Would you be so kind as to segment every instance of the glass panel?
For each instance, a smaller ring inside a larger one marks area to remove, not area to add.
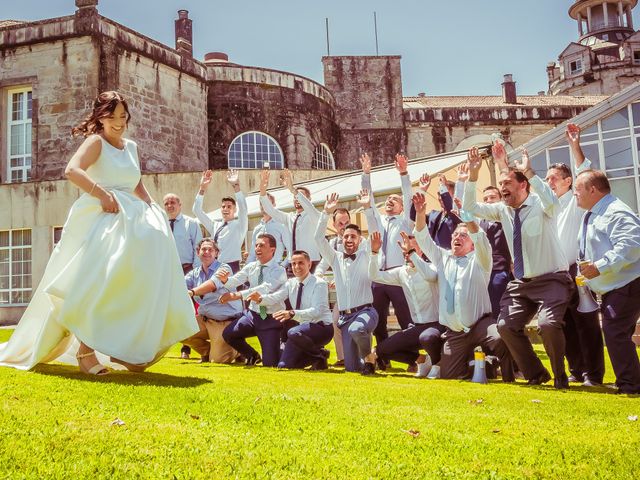
[[[585,157],[591,161],[593,169],[600,169],[601,162],[600,161],[599,144],[595,143],[593,144],[581,145]]]
[[[563,163],[570,166],[570,152],[568,147],[565,148],[549,149],[549,164],[559,163]]]
[[[32,119],[32,93],[30,90],[27,95],[28,100],[26,101],[28,102],[27,109],[27,117],[28,119]]]
[[[24,155],[25,151],[24,146],[24,134],[25,124],[20,124],[18,125],[11,125],[11,129],[10,140],[11,144],[10,153],[12,155]]]
[[[640,103],[632,103],[632,108],[633,122],[635,126],[640,126]]]
[[[603,142],[605,161],[605,166],[607,170],[629,166],[633,165],[633,160],[631,150],[631,141],[627,138],[625,139],[614,140]]]
[[[31,155],[32,151],[31,147],[32,145],[32,129],[30,124],[26,124],[28,125],[25,125],[26,132],[25,130],[26,137],[24,143],[25,154],[27,155]]]
[[[626,106],[624,108],[615,113],[608,117],[602,120],[602,132],[607,131],[619,129],[624,128],[629,126],[628,112]]]
[[[0,291],[0,304],[8,304],[9,302],[9,292],[7,291]]]
[[[613,131],[605,132],[603,132],[602,138],[605,139],[611,139],[624,137],[629,136],[629,131],[626,127],[625,129],[621,129]]]
[[[22,109],[23,105],[23,100],[24,92],[19,92],[21,93],[16,93],[12,94],[12,121],[19,121],[23,120],[23,113]]]
[[[8,231],[0,231],[0,247],[8,247],[9,245],[9,238],[10,232]],[[0,251],[0,261],[2,261],[4,251]]]
[[[637,202],[637,193],[635,187],[635,180],[631,177],[626,179],[610,180],[610,184],[612,189],[612,194],[616,196],[633,210],[636,212],[638,211]]]

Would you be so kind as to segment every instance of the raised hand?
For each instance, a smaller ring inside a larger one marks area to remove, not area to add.
[[[229,169],[227,173],[227,180],[230,184],[234,185],[239,183],[239,176],[238,171],[233,169]]]
[[[508,169],[508,158],[506,150],[502,142],[496,140],[493,144],[491,149],[493,158],[498,166],[500,171]]]
[[[213,178],[213,174],[212,170],[208,170],[204,171],[201,177],[200,184],[200,194],[204,194],[209,186]]]
[[[363,153],[360,157],[360,162],[362,167],[363,173],[368,174],[370,174],[371,170],[371,160],[367,153]]]
[[[399,173],[403,175],[407,173],[408,169],[408,160],[406,156],[402,154],[396,154],[395,159],[395,167],[398,171]]]
[[[581,130],[579,126],[573,123],[569,123],[566,128],[565,135],[569,144],[573,146],[574,145],[580,145],[580,138]]]
[[[295,195],[296,191],[294,187],[293,180],[292,172],[288,169],[284,169],[281,177],[283,185],[293,194]]]
[[[408,251],[412,249],[411,240],[406,232],[402,231],[401,230],[400,234],[402,238],[402,242],[399,241],[397,242],[399,246],[405,255],[409,252]]]
[[[383,243],[381,234],[377,231],[372,231],[369,237],[371,248],[371,252],[375,253],[379,252],[381,248]]]
[[[460,182],[465,182],[468,180],[469,176],[469,167],[467,163],[461,163],[457,168],[457,180]],[[476,155],[479,156],[478,152],[477,151],[477,147],[475,147],[471,150],[475,149],[476,151]]]
[[[423,215],[426,213],[426,198],[424,194],[420,192],[417,192],[413,195],[412,200],[416,211],[416,215],[420,214]]]
[[[326,200],[324,207],[324,211],[328,214],[330,214],[334,212],[337,207],[339,199],[339,195],[338,194],[334,192],[333,194],[327,195]]]
[[[370,201],[370,195],[368,190],[363,188],[357,196],[357,203],[363,207],[365,209],[370,207],[371,206]]]
[[[523,149],[521,159],[518,163],[518,161],[514,162],[516,167],[520,170],[526,175],[533,172],[531,168],[530,158],[526,149]]]
[[[270,170],[268,169],[262,169],[260,173],[260,195],[262,196],[266,195],[267,189],[269,182],[270,174]]]
[[[462,204],[461,200],[457,197],[454,197],[453,201],[459,212],[462,208]]]
[[[419,182],[419,189],[426,193],[428,190],[431,183],[431,178],[428,173],[425,173],[420,177]]]
[[[476,181],[479,175],[479,171],[482,165],[482,159],[477,148],[478,147],[474,147],[469,150],[467,156],[466,169],[469,175],[468,180],[472,181]]]

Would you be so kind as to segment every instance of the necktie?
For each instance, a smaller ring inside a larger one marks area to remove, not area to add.
[[[294,220],[292,232],[292,251],[296,251],[297,250],[296,241],[296,234],[297,224],[301,214],[297,214]]]
[[[171,219],[169,221],[171,230],[173,233],[174,229],[174,224],[176,220],[177,219]]]
[[[267,310],[266,306],[260,305],[259,308],[259,314],[260,318],[264,320],[267,316]],[[260,269],[258,277],[258,285],[262,284],[264,279],[263,270],[266,266],[267,265],[260,265],[259,267]]]
[[[344,257],[346,259],[351,259],[353,262],[356,258],[356,254],[355,253],[353,254],[348,254],[350,255],[345,254]]]
[[[457,279],[457,274],[458,266],[457,257],[450,257],[451,261],[451,265],[446,274],[446,286],[445,297],[447,308],[447,314],[453,314],[455,310],[455,287]]]
[[[228,224],[229,223],[225,221],[217,230],[215,233],[214,238],[214,240],[217,244],[218,238],[221,232]]]
[[[526,206],[522,206],[515,209],[515,214],[514,218],[513,231],[514,275],[516,279],[520,279],[524,277],[524,268],[521,233],[521,227],[520,210]]]
[[[298,290],[297,295],[295,306],[295,310],[299,310],[301,306],[302,297],[304,284],[301,281],[298,286]]]
[[[586,246],[587,230],[590,217],[593,213],[589,210],[585,215],[583,219],[582,236],[580,240],[580,244],[579,255],[578,260],[585,260]]]
[[[388,217],[387,223],[387,227],[384,232],[382,245],[383,259],[381,269],[386,271],[387,261],[387,249],[389,236],[389,232],[391,225],[392,221],[394,221],[396,217]]]

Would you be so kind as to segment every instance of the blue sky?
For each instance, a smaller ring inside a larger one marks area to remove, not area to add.
[[[403,94],[407,96],[423,92],[429,95],[498,95],[503,73],[513,73],[520,94],[534,94],[547,88],[545,65],[556,58],[569,42],[577,40],[577,23],[566,14],[572,0],[320,0],[101,0],[98,7],[101,14],[170,46],[174,46],[174,23],[178,9],[188,9],[193,20],[194,56],[201,60],[208,51],[224,51],[236,63],[288,71],[323,82],[321,57],[326,54],[325,17],[329,18],[331,55],[375,55],[373,12],[377,11],[380,54],[402,55]],[[35,20],[72,14],[75,10],[74,0],[0,0],[0,19]],[[634,10],[634,25],[638,23],[638,13]]]

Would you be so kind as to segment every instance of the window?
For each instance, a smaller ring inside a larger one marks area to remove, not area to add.
[[[31,180],[32,148],[31,142],[32,136],[32,90],[28,88],[8,90],[7,140],[7,178],[9,182],[25,182]]]
[[[335,170],[335,164],[333,156],[328,146],[324,144],[319,144],[314,151],[312,163],[312,169],[325,170]]]
[[[31,257],[32,250],[31,229],[26,229],[16,230],[0,231],[0,306],[23,305],[29,302],[32,290]]]
[[[636,64],[640,64],[640,50],[634,50],[633,53],[633,63]]]
[[[569,62],[569,69],[570,75],[576,75],[582,73],[582,61],[581,59],[577,59]]]
[[[254,131],[243,133],[234,139],[229,148],[228,153],[228,164],[230,168],[241,169],[252,169],[268,167],[272,169],[280,169],[284,168],[284,157],[281,148],[273,138],[261,132]]]

